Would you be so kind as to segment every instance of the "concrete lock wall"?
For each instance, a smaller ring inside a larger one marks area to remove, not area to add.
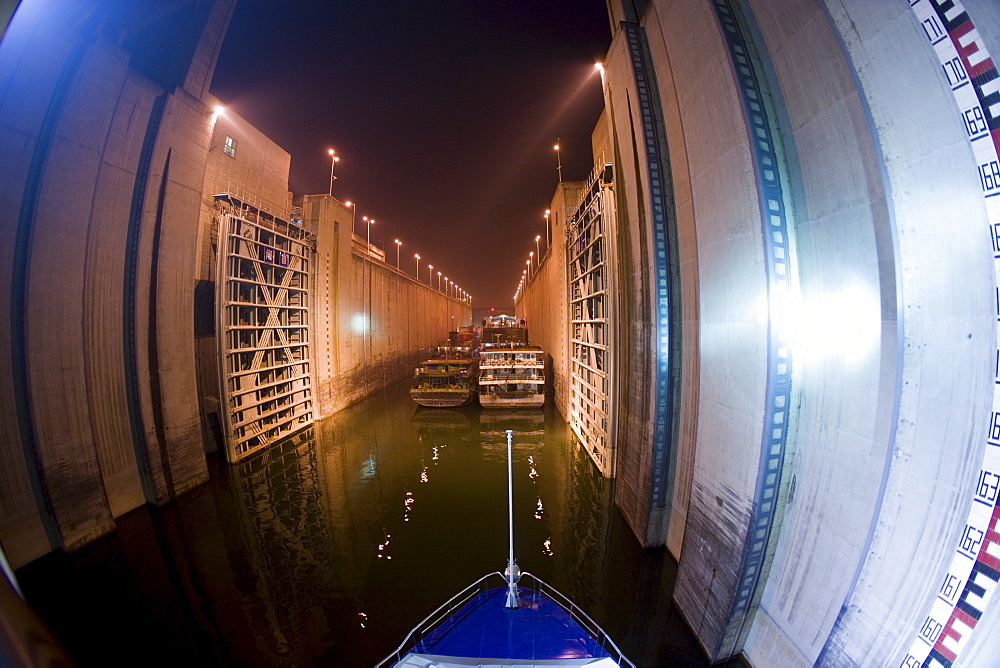
[[[316,231],[317,283],[314,287],[313,352],[314,366],[314,391],[320,416],[328,415],[373,392],[412,374],[417,363],[426,356],[431,347],[447,341],[449,332],[471,324],[471,305],[452,298],[381,259],[383,254],[366,252],[367,240],[353,233],[354,210],[327,195],[314,195],[303,198],[303,223]]]
[[[292,204],[286,187],[290,155],[235,115],[218,117],[207,88],[234,4],[231,0],[189,0],[165,11],[126,12],[115,2],[86,0],[70,7],[41,0],[21,7],[0,44],[0,144],[5,170],[0,189],[0,253],[6,257],[0,277],[0,304],[11,334],[0,338],[0,545],[14,569],[56,548],[73,549],[115,529],[114,519],[145,503],[165,503],[208,479],[206,456],[218,434],[210,416],[218,410],[217,345],[214,329],[214,192],[228,191],[287,220]],[[469,324],[472,309],[353,249],[349,221],[342,210],[329,214],[342,225],[332,247],[336,258],[312,278],[332,300],[314,303],[313,324],[332,322],[334,361],[315,355],[316,387],[327,394],[314,414],[320,418],[412,372],[413,363],[432,345],[446,338],[451,323]],[[160,22],[176,19],[191,28],[163,45]],[[364,337],[350,329],[365,294],[370,324]],[[217,155],[227,132],[241,140],[235,160]],[[143,57],[144,49],[156,50],[157,58]],[[166,48],[174,49],[176,58],[164,59]]]
[[[679,561],[675,600],[712,661],[740,653],[756,665],[917,665],[927,658],[986,666],[997,656],[997,604],[988,604],[1000,576],[996,391],[997,244],[991,194],[1000,190],[993,139],[1000,79],[990,55],[1000,49],[1000,6],[983,1],[902,4],[768,0],[686,2],[657,0],[640,4],[609,2],[614,38],[605,61],[605,117],[614,157],[617,205],[615,321],[621,347],[614,368],[619,386],[616,502],[640,542],[666,546]],[[553,310],[551,253],[518,304],[529,321]],[[659,293],[656,198],[661,186],[670,270],[666,292]],[[652,401],[664,352],[669,353],[673,392],[665,415]],[[652,422],[663,417],[674,421],[668,452],[658,452]],[[661,297],[670,301],[667,328],[657,314]],[[670,485],[667,502],[657,506],[657,486]],[[668,175],[658,183],[658,164]]]
[[[568,306],[566,298],[568,292],[566,266],[566,224],[586,183],[579,181],[564,181],[559,184],[550,204],[548,231],[551,243],[541,249],[542,257],[533,270],[524,288],[523,295],[515,304],[515,314],[526,321],[530,343],[541,346],[546,354],[547,393],[561,414],[567,415],[569,408],[569,377]]]
[[[71,549],[113,529],[112,518],[147,501],[161,503],[207,479],[192,374],[191,317],[194,241],[190,220],[195,222],[208,141],[207,114],[197,98],[210,81],[211,67],[232,7],[231,3],[195,2],[180,10],[197,25],[208,26],[175,45],[180,58],[198,61],[189,70],[140,73],[129,66],[142,25],[100,3],[81,3],[70,11],[41,2],[24,7],[5,33],[0,59],[2,138],[6,171],[2,220],[8,258],[4,292],[11,333],[4,356],[4,441],[2,542],[11,562],[17,566],[57,546]],[[172,268],[169,275],[157,272],[161,263]]]

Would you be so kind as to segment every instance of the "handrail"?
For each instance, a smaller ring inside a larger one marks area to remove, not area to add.
[[[482,593],[485,581],[494,576],[500,577],[505,586],[507,581],[502,573],[496,571],[487,574],[463,589],[427,616],[411,630],[397,648],[375,666],[378,668],[391,665],[391,662],[398,661],[430,631],[448,617],[442,614],[447,608],[448,616],[472,598],[474,589],[476,594]],[[580,608],[568,598],[542,579],[526,571],[521,573],[520,581],[527,577],[536,584],[529,587],[534,592],[541,592],[566,611],[619,665],[628,668],[635,668],[635,664],[626,657],[603,629]]]
[[[485,575],[459,592],[427,616],[411,630],[397,648],[375,666],[377,668],[388,665],[391,660],[399,661],[402,657],[404,648],[416,643],[410,640],[418,635],[422,636],[429,630],[436,626],[440,620],[430,621],[447,608],[450,614],[455,608],[454,602],[458,599],[465,596],[462,600],[463,605],[470,597],[466,595],[474,588],[479,588],[477,593],[482,592],[481,585],[488,579],[495,575],[503,579],[503,575],[497,571]]]
[[[581,609],[567,597],[543,580],[528,572],[522,572],[522,579],[526,576],[530,576],[532,580],[538,583],[540,591],[544,589],[543,593],[567,611],[587,632],[591,634],[602,647],[611,654],[612,649],[617,657],[612,654],[612,658],[622,665],[635,668],[635,664],[630,661],[621,651],[606,632]]]

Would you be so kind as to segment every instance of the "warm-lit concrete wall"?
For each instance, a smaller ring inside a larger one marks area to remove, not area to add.
[[[572,213],[585,185],[583,181],[565,181],[558,184],[550,205],[549,232],[551,247],[541,246],[542,259],[533,270],[515,306],[515,313],[526,320],[530,343],[541,346],[546,354],[547,393],[561,414],[568,415],[570,401],[568,323],[566,245],[566,221]]]
[[[207,479],[193,373],[192,318],[196,227],[211,115],[201,102],[233,3],[196,1],[176,8],[206,27],[176,44],[178,62],[191,67],[160,72],[156,80],[131,68],[134,34],[149,26],[139,15],[120,14],[110,3],[82,2],[70,7],[47,2],[23,3],[5,34],[0,51],[0,146],[6,171],[0,201],[0,227],[7,259],[0,282],[11,335],[2,339],[0,398],[3,430],[0,541],[15,567],[57,546],[71,549],[113,529],[113,518],[145,502],[163,503]]]
[[[0,42],[0,149],[4,171],[0,193],[0,306],[9,325],[0,345],[0,546],[15,569],[55,548],[73,549],[115,529],[114,519],[145,503],[165,503],[208,479],[205,445],[210,436],[201,418],[217,405],[217,391],[198,377],[198,361],[214,357],[214,302],[211,193],[228,188],[286,218],[288,154],[236,116],[214,116],[215,99],[208,94],[212,71],[234,4],[233,0],[190,0],[143,11],[105,0],[85,0],[70,4],[40,0],[22,5]],[[334,247],[338,262],[331,317],[345,324],[339,344],[346,345],[332,370],[344,389],[328,405],[331,411],[408,374],[422,351],[446,337],[450,323],[469,324],[470,309],[382,263],[364,260],[351,246],[349,218],[339,211],[345,241]],[[362,364],[360,335],[348,336],[351,315],[362,305],[362,293],[370,296],[369,364]],[[178,52],[171,58],[156,45],[161,21],[175,18],[179,11],[193,32],[165,40]],[[221,156],[221,138],[213,129],[239,138],[236,160]],[[156,48],[158,59],[135,57],[145,48]],[[315,321],[326,319],[325,303],[311,312]]]
[[[325,417],[375,391],[412,374],[415,366],[430,348],[447,340],[448,332],[471,323],[471,306],[452,298],[374,255],[365,252],[366,241],[352,233],[354,211],[329,195],[312,195],[303,198],[303,223],[316,232],[317,283],[313,288],[313,350],[314,391],[318,418]]]

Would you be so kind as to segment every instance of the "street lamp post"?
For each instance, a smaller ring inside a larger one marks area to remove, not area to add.
[[[535,239],[536,247],[536,254],[538,254],[540,259],[541,259],[541,255],[539,249],[539,245],[540,235],[536,235]]]
[[[397,247],[397,262],[396,266],[398,270],[399,269],[400,261],[400,248],[402,244],[401,240],[395,239],[394,241]]]
[[[437,274],[438,280],[437,284],[437,288],[440,293],[441,289],[441,282],[442,272],[438,270]]]
[[[548,209],[546,209],[544,214],[546,226],[546,235],[547,251],[551,241],[549,231],[549,218],[551,211]]]
[[[419,279],[419,262],[421,258],[420,254],[416,254],[414,255],[416,262],[415,277]]]
[[[527,267],[526,273],[530,279],[531,273],[531,258],[529,257],[530,258],[526,261]]]
[[[529,267],[533,265],[530,264],[533,262],[533,258],[535,254],[534,252],[530,252],[529,255]],[[537,263],[534,267],[534,272],[537,273]]]
[[[332,196],[332,191],[333,183],[336,179],[335,172],[335,163],[339,161],[339,157],[335,155],[335,150],[331,148],[328,151],[328,153],[331,157],[331,163],[330,186],[329,195]]]
[[[429,287],[432,286],[432,278],[433,265],[429,264],[428,265],[428,283]]]
[[[558,181],[561,185],[562,181],[561,164],[560,143],[561,139],[557,139],[557,143],[555,144],[554,149],[557,155],[557,161]]]
[[[364,215],[362,220],[366,222],[366,254],[370,257],[371,253],[370,248],[370,232],[371,226],[375,224],[375,219],[371,218],[371,219]]]
[[[344,202],[344,206],[352,208],[352,235],[356,234],[355,233],[355,223],[357,206],[351,201],[349,200]]]

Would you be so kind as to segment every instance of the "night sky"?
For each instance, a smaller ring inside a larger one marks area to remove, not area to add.
[[[544,254],[545,212],[557,183],[556,139],[560,139],[564,181],[585,179],[592,167],[589,139],[603,104],[595,62],[602,60],[610,44],[609,20],[604,0],[430,0],[375,2],[368,0],[311,1],[239,0],[215,72],[211,92],[291,154],[290,189],[297,195],[329,192],[330,147],[338,153],[334,197],[357,202],[357,232],[363,234],[362,215],[376,218],[370,238],[387,249],[388,263],[395,264],[395,238],[402,240],[400,267],[412,273],[419,252],[421,278],[426,281],[429,262],[474,296],[474,306],[511,307],[518,280],[539,233]]]

